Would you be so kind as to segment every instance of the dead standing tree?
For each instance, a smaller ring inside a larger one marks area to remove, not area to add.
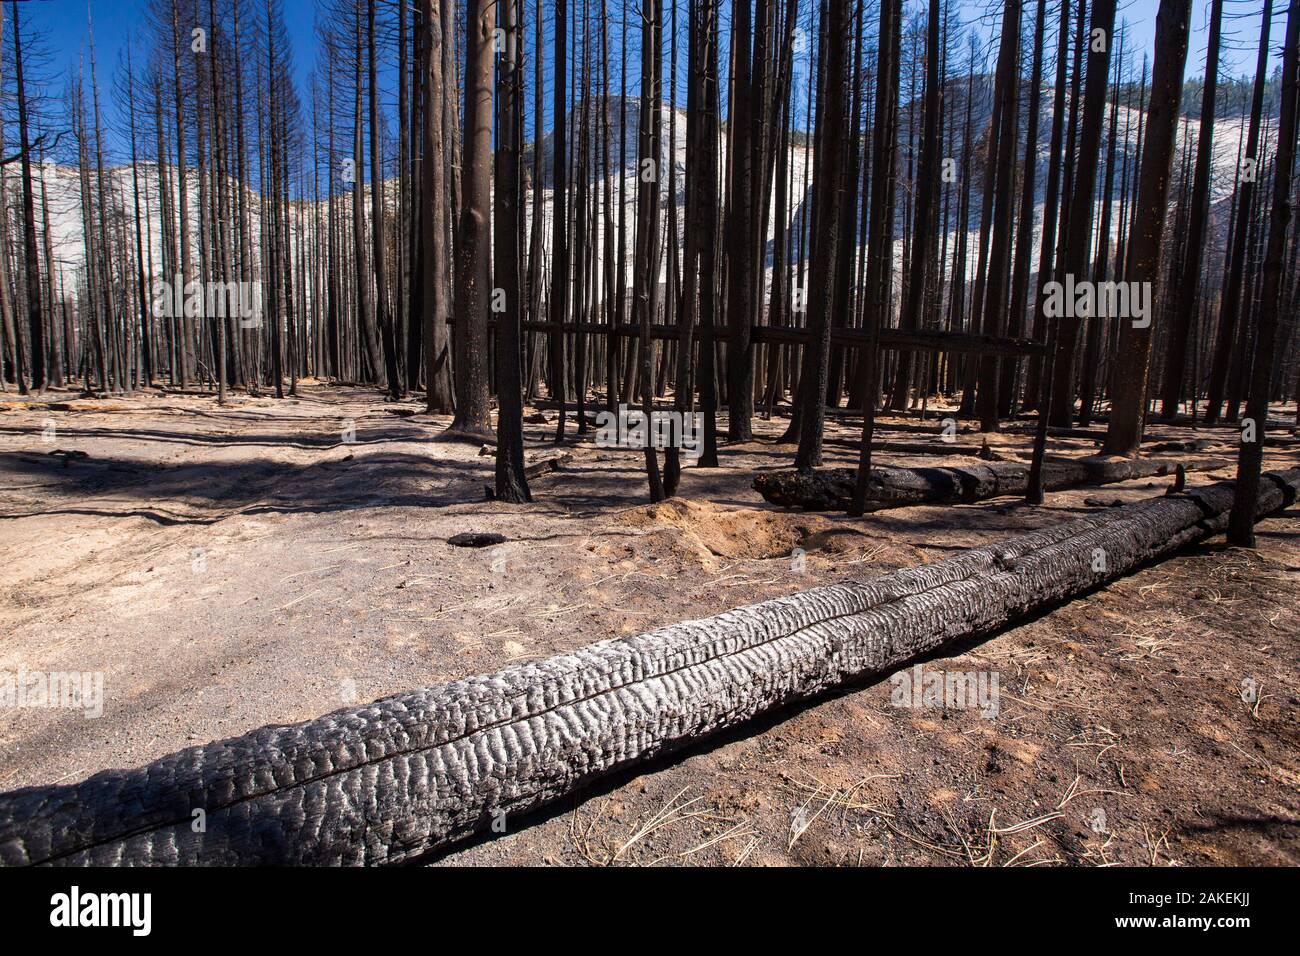
[[[1217,424],[1221,413],[1236,338],[1245,278],[1245,260],[1255,185],[1259,174],[1260,131],[1265,87],[1267,83],[1268,46],[1271,26],[1272,4],[1269,0],[1264,5],[1245,154],[1237,164],[1233,238],[1229,259],[1228,271],[1221,303],[1217,338],[1210,372],[1205,419],[1206,424]]]
[[[716,93],[716,72],[710,72],[710,63],[716,59],[718,0],[688,0],[688,80],[685,195],[685,247],[683,259],[683,282],[679,316],[680,338],[674,396],[676,410],[683,415],[690,414],[697,377],[694,363],[695,329],[707,306],[711,311],[715,281],[712,270],[705,272],[703,262],[712,257],[717,173],[717,115],[712,101]],[[665,495],[674,496],[680,483],[681,451],[674,443],[666,451],[664,473]],[[701,368],[707,367],[712,377],[712,342],[700,341]],[[712,464],[716,466],[716,437],[713,438]],[[700,383],[701,391],[712,386]],[[702,463],[707,449],[701,449]]]
[[[1028,298],[1033,244],[1037,174],[1038,135],[1046,22],[1046,0],[1038,0],[1035,22],[1029,99],[1022,173],[1021,195],[1015,249],[1012,259],[1012,272],[1006,334],[1012,338],[1022,335]],[[1019,363],[1014,359],[1003,361],[998,383],[997,416],[1006,418],[1012,413],[1019,381]],[[1035,328],[1036,338],[1042,330]]]
[[[1216,107],[1223,7],[1223,0],[1212,0],[1206,61],[1198,135],[1196,161],[1182,261],[1178,271],[1179,286],[1169,291],[1176,301],[1168,313],[1172,323],[1168,334],[1162,393],[1161,417],[1167,420],[1174,416],[1183,397],[1189,338],[1196,313],[1201,266],[1205,253]]]
[[[728,437],[733,441],[747,441],[752,437],[751,420],[753,408],[753,349],[750,330],[754,319],[754,269],[752,237],[753,189],[751,136],[753,132],[752,111],[761,108],[754,100],[751,54],[752,39],[751,0],[733,0],[732,47],[732,70],[728,129],[729,145],[727,160],[729,178],[726,201],[725,266],[727,281],[726,312],[729,328],[727,359]]]
[[[567,16],[567,0],[556,0],[553,84],[554,88],[552,148],[552,234],[549,303],[551,328],[548,335],[548,381],[552,398],[560,403],[555,439],[560,442],[565,436],[567,402],[565,349],[563,325],[567,321],[569,300],[569,248],[568,244],[566,119],[567,113],[566,46],[568,41]],[[533,145],[540,151],[540,142]]]
[[[859,357],[857,376],[862,383],[861,389],[864,420],[860,456],[850,514],[860,516],[864,511],[871,468],[871,443],[878,389],[879,333],[889,312],[890,281],[893,259],[893,211],[897,157],[897,93],[899,81],[899,38],[902,9],[901,0],[882,0],[877,55],[877,81],[872,142],[875,169],[872,178],[870,235],[864,294],[866,301],[864,316],[869,335],[868,344]]]
[[[1254,358],[1245,416],[1254,427],[1253,440],[1247,442],[1244,430],[1239,454],[1234,501],[1229,520],[1228,537],[1229,543],[1252,548],[1255,542],[1253,515],[1250,510],[1259,504],[1262,460],[1272,382],[1274,346],[1279,322],[1283,287],[1283,261],[1289,225],[1293,215],[1291,194],[1300,107],[1300,0],[1290,0],[1283,53],[1280,113],[1277,130],[1277,149],[1273,166],[1273,191],[1255,340]]]
[[[828,0],[827,12],[825,73],[821,109],[817,112],[820,131],[814,189],[817,227],[812,258],[813,287],[809,299],[810,340],[804,351],[803,378],[803,424],[794,465],[799,472],[810,472],[821,463],[824,419],[830,355],[832,314],[837,305],[833,296],[840,230],[846,133],[846,100],[849,38],[851,19],[848,0]]]
[[[1051,280],[1054,263],[1063,171],[1062,167],[1065,133],[1066,97],[1069,43],[1070,0],[1061,0],[1061,10],[1058,28],[1057,61],[1053,95],[1052,120],[1038,270],[1035,293],[1031,304],[1034,310],[1033,337],[1040,342],[1046,338],[1046,318],[1041,307],[1044,287]],[[1037,409],[1043,404],[1042,385],[1047,359],[1030,361],[1025,388],[1025,409]],[[1030,143],[1026,150],[1036,149],[1036,144]]]
[[[902,330],[920,328],[922,307],[928,300],[927,294],[932,278],[932,265],[929,253],[939,197],[939,130],[943,107],[942,84],[940,74],[940,5],[938,0],[929,0],[929,7],[925,64],[925,88],[920,160],[914,189],[913,251],[899,326]],[[891,408],[905,409],[912,380],[913,353],[899,353]]]
[[[388,272],[386,265],[384,183],[379,136],[380,120],[377,103],[378,92],[376,54],[376,0],[367,0],[368,101],[369,113],[371,208],[376,313],[382,340],[386,382],[390,397],[399,399],[405,396],[404,380],[398,366],[398,354],[393,315],[389,305]]]
[[[492,294],[503,299],[498,315],[496,347],[496,381],[499,407],[495,472],[495,494],[498,499],[515,503],[531,501],[524,465],[521,358],[522,289],[520,278],[521,180],[519,136],[523,120],[520,0],[499,0],[504,35],[498,72],[497,147],[495,169],[495,278],[497,285]]]
[[[638,174],[636,241],[634,280],[634,312],[639,318],[640,385],[645,447],[645,464],[651,502],[661,501],[666,497],[655,447],[656,428],[653,419],[654,379],[652,372],[653,343],[651,337],[651,324],[658,310],[659,294],[659,213],[663,159],[661,142],[662,0],[648,0],[642,12],[641,57],[641,90],[639,120],[637,168]]]
[[[44,324],[42,314],[39,257],[36,234],[31,157],[32,142],[29,130],[29,116],[26,92],[22,39],[22,26],[17,2],[12,2],[11,7],[13,18],[13,37],[15,57],[16,101],[19,119],[19,149],[21,153],[21,168],[24,265],[24,284],[26,292],[31,354],[31,388],[39,394],[45,389],[47,382],[46,370],[48,362]],[[0,214],[8,216],[7,209],[0,209]]]
[[[1015,201],[1014,179],[1018,124],[1021,9],[1020,0],[1007,0],[1004,6],[1002,31],[994,93],[996,141],[990,144],[989,161],[994,164],[989,173],[993,186],[993,233],[981,314],[983,333],[1000,335],[1004,327],[1007,304],[1007,285],[1011,264]],[[980,356],[976,406],[980,417],[980,429],[985,432],[998,430],[998,400],[999,362],[996,354],[986,352]]]
[[[1134,234],[1127,252],[1128,259],[1123,277],[1127,282],[1150,283],[1152,303],[1158,300],[1162,242],[1167,209],[1169,179],[1181,102],[1192,5],[1191,0],[1161,0],[1156,26],[1156,44],[1146,138],[1139,181]],[[1139,323],[1122,316],[1113,401],[1104,448],[1106,454],[1135,456],[1140,446],[1145,422],[1147,387],[1152,344],[1151,316]]]
[[[443,121],[446,92],[442,66],[444,31],[439,0],[421,0],[420,30],[423,36],[420,57],[422,119],[420,124],[421,148],[419,198],[421,308],[427,412],[445,414],[454,411],[450,371],[448,317],[451,283],[450,244],[447,226],[449,219]]]
[[[456,311],[455,352],[456,414],[444,437],[479,441],[495,441],[489,419],[488,342],[487,317],[492,293],[490,276],[493,83],[493,41],[497,6],[489,0],[471,0],[468,6],[464,85],[465,93],[465,136],[462,169],[462,198],[456,255],[455,307]]]
[[[1076,281],[1087,280],[1091,253],[1091,243],[1097,170],[1099,163],[1102,126],[1105,119],[1110,57],[1113,41],[1116,0],[1093,0],[1087,39],[1088,56],[1073,190],[1068,210],[1068,225],[1063,255],[1057,269],[1057,280],[1064,282],[1069,275]],[[1074,391],[1074,363],[1081,322],[1078,316],[1064,315],[1054,320],[1059,327],[1053,363],[1050,421],[1055,425],[1070,425]]]

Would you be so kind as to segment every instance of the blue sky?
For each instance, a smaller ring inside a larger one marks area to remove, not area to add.
[[[146,0],[60,0],[22,0],[20,12],[26,32],[34,27],[49,58],[44,69],[50,80],[46,91],[53,97],[61,96],[67,71],[74,70],[87,44],[87,10],[93,15],[96,52],[101,90],[105,91],[120,57],[124,57],[129,38],[140,33]],[[1261,0],[1226,0],[1224,74],[1236,75],[1252,72],[1260,22]],[[298,76],[300,94],[306,102],[317,47],[314,30],[318,0],[282,0]],[[1119,19],[1128,22],[1128,48],[1135,51],[1140,64],[1141,50],[1152,51],[1158,0],[1120,0]],[[1196,0],[1187,70],[1190,78],[1203,73],[1209,0]],[[998,30],[1001,5],[994,0],[963,0],[957,5],[964,20],[986,35]],[[1275,13],[1272,46],[1276,57],[1287,0],[1273,0]],[[684,35],[679,50],[679,68],[685,70],[685,0],[680,0],[679,21]],[[617,20],[622,1],[610,6],[611,19]],[[1025,0],[1026,17],[1032,16],[1033,0]],[[723,19],[730,19],[730,5],[724,0]],[[385,91],[390,102],[396,99],[395,87]],[[908,0],[907,9],[919,9],[918,0]],[[9,2],[4,3],[7,24],[11,18]],[[611,38],[612,53],[616,53],[617,36]],[[550,28],[548,24],[547,55],[549,63]],[[544,7],[551,8],[553,0],[544,0]],[[261,6],[250,1],[248,8]],[[684,101],[684,84],[679,98]],[[579,4],[570,0],[571,9]],[[614,86],[618,83],[615,67]]]

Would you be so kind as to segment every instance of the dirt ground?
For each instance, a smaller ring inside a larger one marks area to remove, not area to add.
[[[911,507],[854,519],[769,507],[750,486],[757,470],[790,466],[795,448],[772,443],[786,421],[758,422],[755,442],[722,448],[720,470],[685,470],[679,499],[647,506],[639,455],[579,441],[558,450],[551,441],[555,411],[527,410],[528,460],[571,454],[565,467],[533,481],[534,504],[522,507],[484,500],[493,464],[476,446],[432,441],[448,420],[421,415],[419,402],[385,403],[375,392],[308,384],[287,401],[237,396],[223,409],[211,396],[159,391],[101,401],[53,391],[36,400],[0,397],[0,670],[103,672],[106,706],[97,720],[68,709],[0,709],[0,789],[73,780],[272,723],[297,722],[342,707],[829,582],[866,577],[1163,491],[1168,478],[1051,494],[1041,508],[1008,498],[955,507]],[[811,864],[1104,865],[1300,864],[1300,508],[1262,523],[1255,553],[1212,544],[1149,568],[1030,621],[923,662],[924,670],[997,673],[1001,708],[991,719],[975,709],[897,707],[888,674],[812,705],[786,711],[629,774],[442,857],[441,864]],[[1222,460],[1220,470],[1188,474],[1190,484],[1231,477],[1234,431],[1152,426],[1157,437],[1213,439],[1210,450],[1156,456]],[[880,439],[932,441],[941,425],[931,418],[882,418]],[[499,531],[507,543],[479,550],[451,547],[446,538],[463,531]],[[992,436],[998,454],[1027,454],[1027,434]],[[879,454],[878,462],[942,464],[943,456]],[[1053,451],[1089,454],[1092,441],[1057,439]],[[1291,448],[1269,450],[1268,467],[1300,463]],[[857,452],[831,444],[827,464],[850,464]],[[830,437],[855,438],[858,421],[831,423]]]

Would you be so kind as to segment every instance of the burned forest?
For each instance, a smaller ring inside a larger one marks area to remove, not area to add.
[[[0,868],[357,866],[484,867],[1046,867],[1075,873],[1079,882],[1015,884],[1040,920],[1095,892],[1099,926],[1250,927],[1246,903],[1190,890],[1247,889],[1235,874],[1300,865],[1300,22],[1300,0],[7,0],[0,21]],[[39,923],[166,934],[186,884],[147,880],[154,913],[42,877]],[[1133,880],[1129,868],[1241,868],[1218,883]],[[917,908],[934,890],[913,874],[879,892]]]

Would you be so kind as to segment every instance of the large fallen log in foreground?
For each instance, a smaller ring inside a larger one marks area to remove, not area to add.
[[[138,769],[102,772],[79,784],[33,788],[0,795],[0,861],[7,864],[377,864],[408,860],[503,819],[571,793],[602,774],[695,742],[770,710],[893,667],[953,640],[986,633],[1054,601],[1069,598],[1224,529],[1232,499],[1232,483],[1224,482],[1183,495],[1152,499],[876,578],[823,587],[498,672],[390,698],[293,726],[264,728],[245,736],[185,750]],[[1259,516],[1291,503],[1300,491],[1300,468],[1265,476],[1259,500]]]
[[[922,504],[946,504],[965,503],[1027,492],[1030,462],[1007,461],[944,467],[916,467],[874,466],[870,474],[866,511]],[[770,503],[816,511],[848,511],[857,475],[854,468],[824,468],[805,474],[790,470],[761,473],[754,479],[753,486]],[[1044,464],[1045,490],[1095,486],[1146,477],[1172,475],[1181,463],[1186,471],[1221,467],[1221,461],[1182,462],[1091,456],[1074,459],[1055,459]]]

